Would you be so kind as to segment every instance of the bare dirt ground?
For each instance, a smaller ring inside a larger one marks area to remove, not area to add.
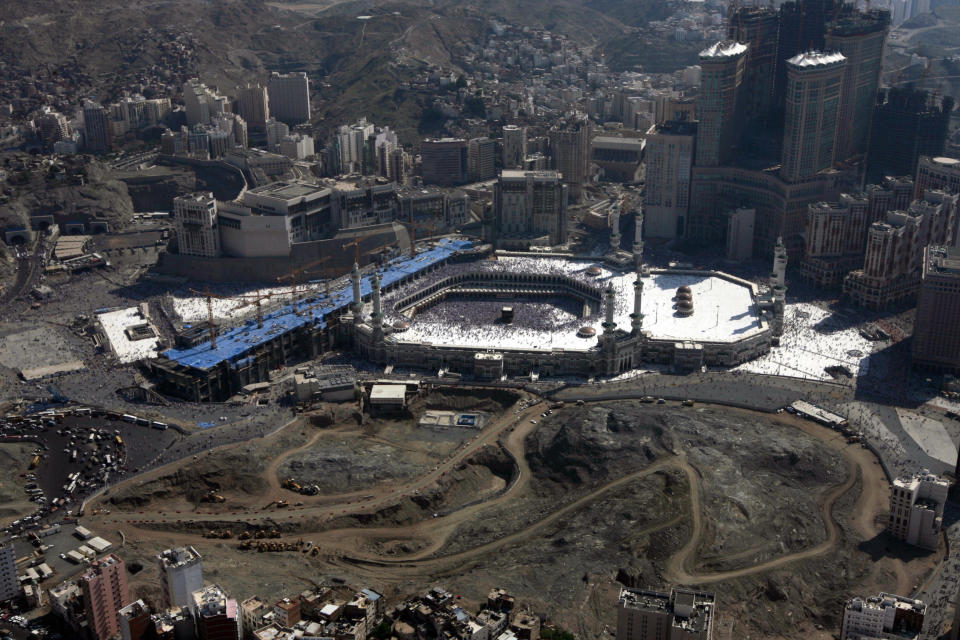
[[[712,406],[645,405],[635,401],[609,401],[559,409],[545,419],[543,402],[527,408],[500,397],[499,409],[480,399],[435,397],[415,410],[444,401],[490,411],[498,416],[479,432],[427,433],[412,420],[370,421],[363,425],[342,412],[331,427],[319,428],[304,419],[265,439],[228,447],[159,469],[101,499],[111,511],[83,518],[96,531],[123,529],[128,543],[123,553],[149,567],[133,580],[139,595],[150,599],[156,580],[149,557],[168,545],[190,543],[204,554],[207,580],[216,580],[238,597],[284,595],[331,577],[373,586],[396,598],[440,583],[462,596],[467,607],[482,601],[491,585],[505,586],[523,601],[584,637],[600,637],[614,628],[618,584],[660,588],[679,583],[717,591],[720,608],[718,638],[829,637],[839,623],[840,602],[853,593],[910,592],[937,561],[937,554],[909,557],[881,533],[889,489],[879,464],[867,450],[848,443],[834,432],[786,414],[772,415]],[[206,530],[251,531],[276,528],[284,541],[308,540],[320,547],[320,554],[240,552],[236,541],[202,538]],[[290,475],[322,486],[319,496],[301,496],[278,486]],[[211,488],[228,499],[219,506],[198,501]],[[288,499],[289,508],[266,507],[276,498]]]
[[[37,505],[26,498],[23,487],[26,482],[19,476],[27,471],[33,456],[34,444],[0,444],[0,527],[5,526],[11,522],[35,511]]]

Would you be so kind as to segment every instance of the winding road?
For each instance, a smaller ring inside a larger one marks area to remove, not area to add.
[[[651,475],[674,470],[685,474],[689,487],[689,502],[684,514],[667,514],[641,531],[648,534],[675,526],[688,517],[692,525],[690,538],[667,561],[664,578],[672,583],[704,585],[762,573],[832,552],[842,537],[834,512],[837,502],[860,482],[861,489],[854,506],[851,524],[857,535],[867,540],[877,534],[876,515],[886,508],[886,479],[872,454],[858,446],[849,444],[837,433],[786,414],[777,417],[778,421],[803,431],[842,454],[848,464],[845,481],[827,490],[818,501],[826,533],[824,540],[814,546],[745,567],[716,572],[698,572],[698,553],[705,529],[702,499],[702,478],[682,450],[656,460],[647,467],[611,481],[565,504],[561,503],[544,516],[504,536],[461,551],[439,555],[460,526],[491,516],[526,494],[533,476],[526,462],[525,439],[539,426],[530,419],[544,410],[540,402],[518,412],[516,405],[470,440],[456,449],[447,459],[415,479],[370,489],[317,497],[301,496],[304,506],[288,510],[263,511],[251,505],[248,510],[211,511],[183,514],[183,521],[266,523],[313,519],[285,538],[310,536],[333,564],[349,564],[355,571],[398,578],[442,574],[510,546],[524,543],[610,492]],[[323,525],[336,518],[372,513],[398,503],[441,480],[442,476],[472,457],[481,447],[499,444],[515,458],[517,468],[511,485],[494,497],[454,510],[448,514],[402,526],[327,528]],[[165,534],[150,528],[182,519],[175,514],[163,511],[142,513],[120,520],[113,516],[93,516],[88,526],[118,524],[148,527],[139,531],[149,536]],[[330,429],[313,434],[305,443],[273,459],[264,473],[269,487],[278,490],[277,467],[290,456],[314,446]],[[378,542],[411,541],[415,547],[400,558],[369,551]],[[738,560],[750,554],[739,552],[711,558],[711,562]],[[150,473],[161,475],[173,470],[166,467]],[[907,579],[903,571],[895,571],[899,582]],[[194,534],[176,534],[188,538]]]

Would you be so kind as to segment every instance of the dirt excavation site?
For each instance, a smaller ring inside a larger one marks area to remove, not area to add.
[[[766,414],[715,406],[609,401],[557,407],[526,394],[436,391],[411,403],[411,415],[399,419],[360,418],[353,406],[327,405],[270,436],[218,449],[158,469],[117,486],[88,505],[82,524],[102,534],[124,533],[124,559],[147,568],[132,578],[133,594],[151,600],[160,595],[152,556],[168,546],[193,544],[204,557],[205,580],[218,582],[238,599],[292,595],[316,582],[335,580],[378,588],[393,602],[439,584],[456,594],[472,609],[493,586],[505,587],[536,612],[585,638],[614,634],[619,586],[662,588],[683,584],[717,593],[718,638],[830,638],[839,625],[844,600],[854,594],[911,593],[939,561],[938,554],[911,556],[881,533],[888,503],[888,483],[874,455],[835,432],[787,414]],[[453,409],[485,415],[479,429],[417,426],[426,409]]]

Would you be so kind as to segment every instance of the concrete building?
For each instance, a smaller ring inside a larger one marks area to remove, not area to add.
[[[886,593],[864,599],[858,597],[850,599],[845,605],[841,627],[840,640],[884,640],[888,638],[894,638],[906,640],[918,638],[923,626],[926,610],[926,606],[922,601]]]
[[[35,125],[42,141],[47,144],[51,145],[59,141],[70,138],[70,128],[68,119],[62,114],[45,107],[44,113],[35,120]]]
[[[673,239],[685,235],[691,184],[691,172],[694,160],[697,127],[695,123],[683,121],[670,121],[658,126],[651,127],[646,136],[646,184],[645,211],[646,233],[648,237]]]
[[[266,146],[268,151],[272,153],[279,153],[280,142],[289,135],[289,126],[285,123],[272,117],[266,122]]]
[[[452,186],[465,183],[468,179],[468,144],[465,139],[444,138],[437,140],[427,139],[421,143],[421,175],[425,184],[433,184],[443,186]]]
[[[752,208],[745,208],[741,207],[730,212],[728,219],[726,249],[726,259],[738,262],[748,260],[753,256],[754,230],[756,215],[756,210]]]
[[[493,225],[493,240],[498,247],[526,249],[535,244],[556,246],[567,241],[567,187],[562,181],[561,175],[555,171],[535,171],[508,170],[502,172],[494,190]]]
[[[917,366],[960,375],[960,324],[957,320],[960,316],[960,248],[954,247],[930,246],[925,248],[919,297],[917,305],[912,344],[912,364]]]
[[[224,96],[220,95],[214,90],[195,78],[186,81],[183,86],[183,96],[188,126],[200,125],[209,125],[212,117],[229,111],[229,100]]]
[[[362,118],[352,125],[343,125],[339,127],[335,136],[335,142],[339,164],[337,172],[342,174],[355,173],[364,174],[364,151],[367,139],[375,133],[375,128],[374,124],[367,122],[366,118]]]
[[[568,196],[574,202],[581,202],[583,188],[589,178],[591,135],[589,121],[581,117],[562,122],[552,127],[548,133],[552,160],[552,168],[560,173],[568,187]]]
[[[120,633],[122,640],[145,640],[156,630],[149,609],[142,600],[137,600],[120,609],[118,613],[119,619]]]
[[[777,65],[777,44],[779,25],[778,13],[771,8],[756,6],[739,6],[728,20],[728,36],[730,40],[747,45],[744,86],[748,89],[743,92],[743,114],[745,122],[753,124],[767,120],[772,113],[775,76]]]
[[[618,640],[711,640],[715,615],[715,594],[684,589],[673,589],[670,593],[624,588],[619,594],[616,636]]]
[[[937,189],[952,193],[960,193],[960,160],[948,157],[935,157],[921,156],[918,165],[915,188],[915,197],[918,197],[930,189]]]
[[[83,598],[87,623],[91,634],[95,640],[109,640],[120,632],[119,612],[129,600],[126,571],[124,561],[114,554],[109,554],[91,564],[90,568],[81,575],[78,581]]]
[[[315,151],[314,146],[314,141],[311,136],[298,133],[285,136],[280,140],[279,147],[279,153],[294,160],[303,160],[314,155]]]
[[[398,207],[396,216],[398,220],[418,225],[418,238],[463,226],[469,221],[469,196],[461,190],[449,190],[427,186],[422,188],[399,188],[396,193]]]
[[[187,607],[195,614],[193,593],[203,588],[202,567],[202,556],[191,546],[168,549],[160,553],[157,558],[161,581],[164,586],[163,595],[165,608],[178,607]]]
[[[110,147],[111,139],[109,121],[106,110],[98,103],[91,101],[86,101],[82,109],[84,132],[84,144],[86,149],[94,153],[106,152]]]
[[[788,182],[796,182],[831,167],[833,163],[842,85],[847,59],[840,53],[823,53],[816,51],[809,51],[795,56],[787,61],[787,86],[781,174]]]
[[[276,622],[285,627],[292,627],[301,620],[300,600],[297,598],[284,598],[274,604],[273,610]]]
[[[923,199],[914,201],[906,211],[888,211],[884,221],[874,223],[869,226],[863,267],[848,274],[843,285],[844,294],[857,304],[865,307],[877,309],[913,298],[918,292],[923,265],[923,251],[927,245],[946,245],[952,241],[955,224],[958,196],[939,191],[927,191]]]
[[[244,87],[237,87],[236,111],[249,125],[253,129],[260,132],[265,131],[266,123],[270,117],[269,97],[267,88],[258,84],[254,85],[248,84]]]
[[[496,173],[495,161],[496,151],[496,143],[488,137],[472,138],[468,144],[468,177],[471,182],[485,181],[495,177]]]
[[[264,626],[264,616],[269,613],[269,618],[272,619],[273,613],[271,608],[268,603],[256,596],[254,596],[240,603],[240,609],[242,628],[244,633],[244,637],[248,638],[252,637],[253,631]]]
[[[193,593],[193,605],[192,609],[195,613],[197,635],[200,640],[241,640],[243,632],[239,607],[235,599],[229,598],[222,588],[218,585],[209,585]]]
[[[211,192],[200,192],[182,196],[174,198],[174,209],[173,213],[174,233],[177,243],[177,251],[181,254],[208,257],[216,257],[220,255],[220,234],[218,230],[217,203]]]
[[[894,480],[891,488],[890,511],[887,529],[892,536],[909,544],[928,549],[937,549],[945,504],[948,496],[949,483],[924,469],[912,477],[902,477]]]
[[[527,155],[527,128],[514,125],[505,125],[502,130],[502,169],[514,169],[521,168],[524,159]]]
[[[6,602],[18,596],[21,591],[16,564],[15,552],[12,544],[5,544],[0,547],[0,602]]]
[[[907,209],[912,198],[913,182],[908,178],[885,178],[881,184],[867,186],[864,193],[850,194],[841,194],[838,203],[819,202],[808,205],[804,256],[800,266],[803,277],[818,286],[833,287],[842,284],[844,277],[851,271],[863,266],[867,229],[875,222],[885,220],[889,211]]]
[[[637,181],[646,143],[643,139],[608,136],[597,136],[591,140],[591,161],[603,170],[602,180],[631,183]]]
[[[944,96],[939,105],[929,96],[928,92],[907,87],[893,87],[880,90],[874,109],[872,128],[866,162],[866,178],[868,182],[876,182],[885,176],[898,175],[916,176],[920,156],[939,157],[943,154],[948,133],[950,115],[954,105],[953,97]]]
[[[268,87],[270,114],[275,118],[291,126],[309,122],[311,114],[309,80],[305,72],[293,72],[285,74],[274,72],[270,76]]]
[[[836,129],[837,138],[834,151],[834,159],[838,162],[866,154],[879,84],[886,39],[890,23],[890,13],[883,10],[875,10],[868,12],[853,11],[845,13],[829,24],[825,39],[825,50],[840,52],[847,60],[844,67]]]
[[[697,131],[696,166],[716,166],[730,164],[734,159],[741,134],[744,114],[743,101],[746,58],[748,49],[746,45],[732,41],[721,41],[700,52],[701,79],[700,90],[696,100]]]

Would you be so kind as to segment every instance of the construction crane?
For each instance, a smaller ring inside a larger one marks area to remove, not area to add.
[[[191,293],[205,297],[207,306],[208,324],[211,345],[211,349],[216,349],[216,333],[212,307],[212,299],[225,300],[239,300],[244,302],[235,309],[240,309],[250,305],[255,305],[256,311],[256,316],[258,327],[262,328],[263,324],[262,301],[271,299],[273,295],[282,294],[283,292],[244,294],[229,296],[214,294],[208,288],[203,291],[190,289]]]
[[[211,350],[216,350],[216,332],[212,308],[212,298],[215,297],[219,298],[221,297],[211,293],[208,287],[205,291],[201,291],[190,289],[190,292],[196,294],[205,296],[207,309],[208,321],[208,328],[211,346]]]
[[[355,235],[353,241],[342,245],[343,250],[349,248],[347,247],[354,246],[354,263],[359,265],[359,252],[360,242],[359,235]]]
[[[287,281],[291,281],[291,300],[294,312],[297,313],[297,294],[299,281],[302,274],[308,273],[311,268],[324,264],[331,259],[331,256],[327,256],[318,260],[309,263],[301,267],[292,270],[287,274],[277,278],[277,282]],[[329,283],[326,290],[329,291]]]
[[[247,301],[235,308],[240,309],[251,305],[255,305],[258,328],[262,328],[263,324],[263,317],[261,304],[265,300],[271,299],[274,294],[269,292],[264,294],[260,294],[259,291],[254,295],[241,295],[232,297],[235,299],[243,299]]]
[[[435,231],[435,225],[433,221],[425,221],[417,223],[415,222],[402,223],[407,228],[410,235],[410,248],[411,258],[416,257],[416,229],[422,229],[428,231],[429,234]]]

